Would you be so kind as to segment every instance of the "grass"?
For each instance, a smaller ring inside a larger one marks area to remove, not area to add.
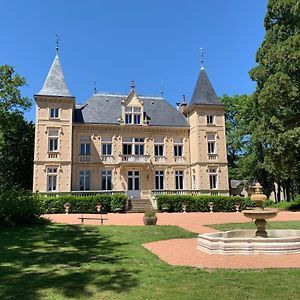
[[[254,222],[248,222],[244,223],[233,223],[219,224],[205,225],[207,226],[221,231],[225,231],[239,229],[256,229]],[[300,221],[286,221],[282,222],[278,221],[274,222],[270,221],[267,224],[266,229],[296,229],[300,230]]]
[[[300,287],[297,283],[300,276],[300,270],[295,269],[277,270],[253,270],[249,271],[225,270],[204,270],[195,268],[170,266],[145,249],[142,244],[148,242],[165,239],[195,237],[195,235],[180,228],[171,226],[149,226],[143,227],[105,226],[49,225],[47,226],[17,227],[12,228],[0,227],[0,299],[20,299],[24,300],[49,299],[111,299],[160,299],[165,300],[188,299],[297,299],[300,293]]]

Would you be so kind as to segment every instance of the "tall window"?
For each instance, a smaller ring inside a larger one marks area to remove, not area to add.
[[[58,119],[59,117],[59,109],[57,108],[51,108],[50,111],[50,118],[53,119]]]
[[[164,154],[164,144],[162,139],[160,140],[155,140],[154,147],[154,152],[155,156],[163,156]]]
[[[164,171],[155,171],[155,189],[158,190],[163,190],[164,188]]]
[[[101,151],[102,155],[112,155],[112,143],[111,138],[102,138],[102,150],[101,148],[102,152]]]
[[[208,150],[208,154],[216,154],[216,143],[215,138],[216,140],[216,135],[214,134],[207,134],[207,140]]]
[[[182,190],[183,188],[183,171],[175,171],[175,189],[178,190]]]
[[[83,170],[81,171],[80,172],[80,190],[90,190],[91,175],[91,171],[89,170]]]
[[[55,129],[50,129],[48,135],[48,151],[53,152],[58,151],[58,138],[59,130]]]
[[[142,112],[140,107],[135,107],[127,106],[125,109],[125,124],[130,124],[139,125],[141,124]]]
[[[209,168],[209,177],[210,187],[211,191],[213,189],[217,189],[218,187],[218,181],[217,168]]]
[[[178,140],[180,139],[174,141],[174,156],[177,157],[182,157],[183,155],[183,145],[182,140]]]
[[[142,138],[132,138],[125,140],[123,143],[123,155],[144,155],[144,139]]]
[[[80,155],[91,155],[91,148],[90,137],[80,137]]]
[[[101,173],[101,186],[102,190],[112,190],[112,171],[110,170],[102,170]]]
[[[51,167],[47,168],[47,191],[52,192],[57,190],[57,167]]]
[[[207,124],[211,125],[214,124],[215,124],[215,116],[213,115],[208,115],[206,116]]]

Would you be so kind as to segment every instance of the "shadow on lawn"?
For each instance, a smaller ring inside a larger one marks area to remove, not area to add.
[[[122,250],[123,243],[114,242],[107,236],[101,233],[100,227],[84,226],[52,226],[17,227],[11,228],[0,227],[0,299],[28,299],[33,300],[37,299],[51,290],[52,295],[62,294],[69,298],[90,297],[97,291],[114,291],[118,293],[123,292],[138,284],[136,277],[137,270],[128,270],[122,267],[120,262],[127,257]]]

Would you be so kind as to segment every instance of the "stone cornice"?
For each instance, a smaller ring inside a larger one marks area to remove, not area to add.
[[[87,131],[94,130],[109,131],[123,133],[130,133],[134,132],[135,134],[136,132],[143,133],[183,133],[188,134],[189,130],[189,127],[171,127],[149,126],[136,126],[132,125],[124,126],[109,124],[91,124],[73,123],[74,132],[77,131]]]

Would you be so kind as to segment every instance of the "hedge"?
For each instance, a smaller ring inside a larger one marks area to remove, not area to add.
[[[251,207],[255,206],[254,202],[249,199],[251,198],[246,198],[235,196],[220,196],[202,195],[198,196],[186,195],[157,195],[156,198],[157,202],[158,210],[174,212],[182,212],[184,203],[186,206],[186,212],[209,212],[209,202],[213,202],[213,211],[218,212],[232,212],[236,211],[235,205],[238,204],[240,205],[240,210],[244,210],[247,207]]]
[[[29,191],[21,190],[7,190],[3,191],[0,191],[0,225],[17,225],[32,224],[38,222],[39,218],[42,213],[41,201],[37,195]]]
[[[125,211],[127,200],[127,196],[123,194],[116,194],[112,195],[106,194],[98,194],[100,195],[86,196],[82,196],[66,195],[54,197],[41,197],[43,213],[50,214],[61,213],[65,212],[64,206],[65,202],[70,204],[70,213],[96,213],[96,204],[102,204],[102,211],[104,212]]]

